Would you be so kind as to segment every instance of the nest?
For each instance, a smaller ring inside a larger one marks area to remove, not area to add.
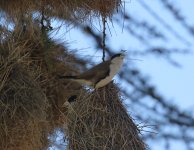
[[[69,145],[69,149],[78,149],[80,150],[85,149],[100,150],[98,149],[115,150],[145,150],[145,145],[141,140],[139,136],[140,132],[127,113],[127,112],[120,100],[119,91],[112,83],[104,88],[96,90],[89,94],[84,94],[79,96],[79,97],[75,103],[69,106],[68,117],[68,129]]]
[[[67,64],[72,63],[81,64],[74,57],[66,53],[66,49],[59,45],[57,45],[53,42],[40,36],[40,34],[36,34],[36,37],[27,32],[25,33],[15,33],[4,35],[5,39],[1,41],[0,48],[0,122],[0,149],[5,150],[22,150],[26,149],[31,150],[45,149],[49,147],[52,142],[47,138],[55,132],[56,128],[62,127],[65,121],[63,112],[67,111],[61,106],[72,93],[79,92],[81,86],[75,83],[70,85],[66,82],[62,82],[57,79],[57,75],[77,71]]]
[[[15,150],[16,148],[21,149],[27,149],[31,150],[36,149],[43,149],[42,141],[44,140],[47,135],[46,117],[47,117],[46,111],[48,107],[48,101],[45,95],[41,90],[39,86],[36,85],[31,78],[24,69],[17,65],[15,66],[9,66],[10,68],[2,74],[2,69],[1,71],[1,75],[8,75],[9,77],[3,80],[4,84],[1,83],[0,98],[0,115],[1,113],[0,122],[1,126],[0,131],[0,149],[11,149]]]
[[[90,16],[97,16],[102,15],[107,16],[111,16],[114,10],[117,10],[121,4],[121,0],[68,0],[16,0],[1,0],[0,3],[0,9],[1,9],[10,16],[13,17],[20,17],[25,15],[23,14],[31,14],[34,12],[43,12],[47,15],[51,17],[56,17],[69,20],[84,20]]]

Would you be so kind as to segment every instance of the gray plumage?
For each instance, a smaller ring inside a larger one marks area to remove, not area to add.
[[[99,88],[104,86],[110,82],[114,76],[118,71],[122,65],[124,56],[124,54],[120,53],[111,57],[111,59],[107,61],[101,63],[88,70],[84,72],[79,75],[75,76],[60,76],[60,78],[69,79],[71,79],[78,82],[82,84],[85,84],[95,88]]]

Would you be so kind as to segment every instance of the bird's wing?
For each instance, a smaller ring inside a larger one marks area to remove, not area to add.
[[[106,61],[104,62],[103,62],[86,71],[81,74],[78,77],[77,75],[77,79],[83,79],[91,81],[94,83],[96,83],[100,80],[106,77],[104,76],[109,74],[110,61]]]

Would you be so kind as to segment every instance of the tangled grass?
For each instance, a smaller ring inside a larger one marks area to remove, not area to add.
[[[22,17],[26,15],[32,15],[32,13],[37,12],[41,12],[50,17],[55,17],[68,20],[78,20],[83,21],[89,18],[91,18],[95,16],[99,17],[100,15],[107,16],[112,16],[113,12],[116,10],[118,10],[121,4],[121,0],[16,0],[18,1],[12,0],[1,0],[0,3],[0,9],[8,15],[13,19]]]
[[[69,106],[68,117],[68,122],[67,120],[68,127],[69,149],[90,149],[97,150],[101,149],[112,150],[145,150],[145,145],[141,140],[139,136],[140,132],[129,115],[128,115],[126,110],[121,102],[120,94],[119,93],[119,89],[112,83],[103,88],[95,90],[91,93],[84,93],[80,95],[75,103]]]
[[[48,136],[54,132],[55,128],[62,126],[65,122],[61,120],[62,108],[61,106],[72,92],[81,87],[80,85],[72,84],[69,88],[69,84],[63,83],[56,78],[57,74],[61,74],[76,71],[69,66],[65,64],[65,60],[73,60],[73,64],[77,60],[71,56],[66,54],[66,50],[59,45],[55,45],[52,41],[43,41],[38,35],[34,36],[30,36],[31,34],[24,33],[24,35],[16,36],[16,34],[7,35],[7,39],[2,41],[0,47],[0,115],[0,149],[6,150],[9,149],[16,149],[20,150],[27,149],[31,150],[38,149],[43,149],[49,146]],[[64,108],[62,112],[65,112]]]

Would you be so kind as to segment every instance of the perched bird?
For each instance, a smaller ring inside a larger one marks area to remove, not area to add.
[[[123,63],[123,62],[125,55],[123,52],[121,53],[119,53],[112,56],[111,59],[101,63],[88,70],[84,72],[79,75],[75,76],[58,76],[61,78],[66,79],[70,79],[77,82],[81,84],[87,85],[96,89],[100,88],[108,84],[120,69]]]

